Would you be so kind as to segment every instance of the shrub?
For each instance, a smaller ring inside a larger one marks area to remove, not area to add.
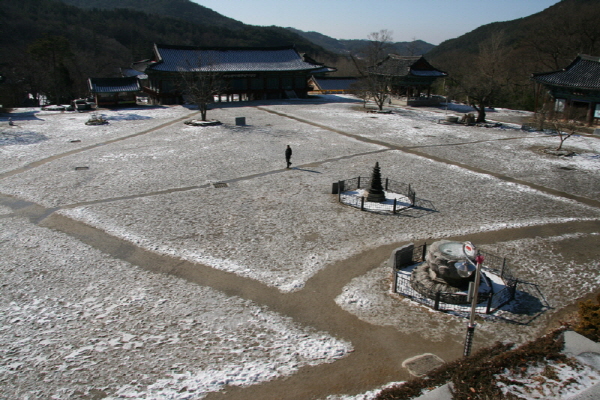
[[[375,400],[403,400],[412,399],[421,395],[423,390],[435,388],[451,381],[454,386],[454,399],[484,400],[504,398],[495,380],[495,376],[502,373],[505,369],[512,370],[525,370],[528,366],[543,363],[552,360],[566,362],[568,358],[561,353],[564,343],[562,335],[564,327],[547,335],[524,344],[514,350],[512,344],[498,343],[490,347],[482,349],[470,356],[443,365],[422,378],[415,378],[403,384],[388,388],[381,391]],[[547,368],[546,373],[552,376],[553,371]]]
[[[600,342],[600,295],[598,295],[595,303],[591,300],[583,301],[578,304],[578,309],[579,321],[575,329],[576,332],[588,338],[597,342]]]

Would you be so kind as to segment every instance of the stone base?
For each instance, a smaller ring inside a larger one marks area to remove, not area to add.
[[[194,119],[190,120],[183,122],[187,125],[192,126],[214,126],[221,125],[221,122],[216,120],[205,121]]]
[[[440,292],[440,301],[448,304],[465,305],[470,303],[465,294],[466,289],[453,286],[439,279],[433,278],[429,267],[427,263],[422,263],[415,268],[412,272],[410,282],[413,289],[425,297],[435,300],[435,293]],[[478,296],[479,301],[485,301],[489,296],[489,292],[480,290]],[[483,283],[480,287],[486,287]]]

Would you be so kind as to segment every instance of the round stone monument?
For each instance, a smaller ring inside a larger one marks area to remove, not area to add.
[[[425,261],[414,269],[411,275],[411,286],[422,295],[432,298],[440,292],[441,301],[451,304],[468,304],[466,293],[470,282],[474,281],[476,267],[475,258],[478,254],[474,245],[470,242],[461,242],[445,240],[441,240],[431,244],[427,249]],[[481,285],[480,293],[486,290],[487,285]]]

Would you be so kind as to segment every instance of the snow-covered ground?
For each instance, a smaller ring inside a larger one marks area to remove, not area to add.
[[[558,139],[543,133],[522,131],[519,125],[485,128],[437,124],[446,112],[395,107],[391,114],[364,113],[359,102],[343,96],[323,96],[321,100],[272,103],[238,103],[209,110],[209,117],[224,122],[218,127],[191,127],[182,123],[196,112],[181,106],[98,111],[109,121],[109,125],[85,126],[89,114],[22,109],[10,114],[16,126],[7,125],[8,115],[0,116],[0,193],[33,203],[106,232],[141,249],[209,266],[257,281],[284,294],[302,291],[308,280],[332,264],[383,245],[469,234],[477,245],[477,234],[511,228],[536,227],[548,224],[600,220],[600,210],[576,198],[600,199],[600,139],[582,136],[570,138],[564,145],[577,153],[568,159],[549,156],[537,150],[558,145]],[[103,393],[114,398],[198,398],[227,384],[245,386],[288,375],[307,365],[334,362],[352,352],[353,344],[296,322],[261,305],[171,276],[154,274],[109,256],[63,233],[38,226],[18,213],[18,206],[0,206],[1,279],[0,395],[15,398],[69,398],[79,393]],[[594,240],[600,231],[510,240],[490,245],[485,249],[528,263],[516,262],[518,276],[537,285],[555,310],[600,287],[598,258],[584,263],[562,258],[560,248],[571,240]],[[336,300],[340,307],[370,324],[391,326],[403,333],[417,334],[425,340],[458,342],[466,326],[461,318],[429,312],[414,303],[389,296],[389,267],[382,265],[350,281]],[[377,161],[384,176],[413,186],[426,209],[393,216],[364,212],[339,204],[331,191],[332,182],[369,174]],[[524,327],[495,320],[481,324],[477,332],[487,341],[508,339],[520,342],[542,333],[544,317]],[[285,170],[284,149],[289,144],[293,150],[293,169]],[[488,118],[523,114],[499,109]],[[245,117],[247,126],[235,126],[235,117]],[[500,179],[489,172],[517,180]]]

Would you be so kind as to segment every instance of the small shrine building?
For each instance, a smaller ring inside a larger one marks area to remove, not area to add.
[[[393,54],[389,54],[387,57],[374,66],[369,69],[369,73],[389,80],[392,94],[398,96],[405,96],[409,98],[430,97],[432,84],[438,79],[448,77],[447,73],[434,67],[422,56],[402,56]]]
[[[566,119],[574,119],[583,121],[589,126],[598,125],[600,121],[600,58],[587,55],[579,55],[570,65],[561,70],[557,71],[532,74],[531,79],[537,84],[536,91],[536,111],[539,104],[545,102],[548,97],[553,104],[550,110],[552,119],[556,116]],[[541,87],[546,88],[546,93],[541,93]]]
[[[88,88],[95,100],[96,105],[100,107],[129,106],[136,104],[136,95],[140,93],[141,88],[139,79],[135,77],[122,77],[118,78],[88,78]]]

